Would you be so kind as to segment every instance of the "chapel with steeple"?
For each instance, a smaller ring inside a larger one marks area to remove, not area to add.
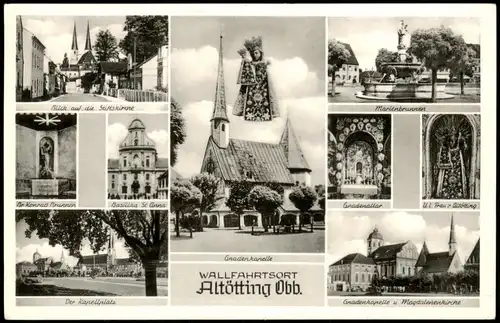
[[[278,211],[280,216],[272,221],[278,222],[284,217],[288,217],[298,224],[300,213],[289,200],[288,196],[293,186],[301,184],[311,186],[311,169],[301,148],[300,139],[296,134],[290,119],[286,120],[280,141],[276,143],[271,143],[231,138],[231,124],[227,111],[223,59],[223,38],[221,34],[219,52],[217,79],[215,88],[214,105],[212,115],[210,119],[210,135],[208,139],[201,167],[201,172],[208,172],[221,179],[218,193],[223,197],[211,211],[204,214],[202,220],[203,226],[216,227],[242,227],[255,225],[262,226],[261,215],[254,210],[249,210],[239,217],[231,213],[225,202],[228,197],[232,183],[244,179],[256,183],[276,182],[284,188],[284,203]],[[324,214],[321,208],[315,204],[312,211],[320,214]],[[303,219],[302,224],[308,221]]]

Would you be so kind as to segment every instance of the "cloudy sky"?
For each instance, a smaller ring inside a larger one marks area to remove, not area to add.
[[[358,60],[360,66],[363,70],[375,68],[375,58],[379,49],[384,48],[393,51],[397,51],[398,39],[397,31],[399,27],[400,20],[404,20],[404,23],[408,25],[408,31],[410,35],[414,30],[421,28],[431,28],[443,26],[452,28],[455,33],[462,35],[467,43],[480,43],[480,26],[478,18],[470,18],[464,17],[454,18],[416,17],[410,18],[406,17],[394,18],[384,17],[386,18],[343,18],[328,18],[328,38],[336,40],[350,44]]]
[[[217,71],[220,34],[222,28],[224,37],[224,66],[227,104],[232,138],[278,143],[288,114],[312,170],[312,180],[314,184],[324,183],[325,143],[325,42],[324,19],[320,18],[212,17],[173,17],[171,24],[172,55],[171,60],[172,95],[182,106],[186,124],[187,136],[186,141],[178,150],[178,161],[175,167],[181,175],[187,177],[199,172],[210,129],[209,121],[213,108]],[[254,36],[262,36],[264,56],[271,61],[270,74],[273,78],[283,117],[264,123],[245,122],[239,117],[232,116],[232,108],[239,90],[236,80],[240,62],[238,50],[243,47],[244,39]]]
[[[168,114],[144,114],[139,113],[133,114],[128,114],[110,113],[108,116],[108,127],[107,132],[108,140],[107,144],[108,158],[119,158],[119,145],[125,138],[128,132],[128,128],[131,122],[136,118],[142,121],[146,128],[146,134],[155,142],[158,155],[158,157],[167,158],[169,153],[169,136],[168,132],[169,118]]]
[[[428,212],[350,212],[339,212],[329,211],[327,217],[328,232],[326,261],[328,265],[340,259],[348,254],[357,252],[366,255],[367,251],[367,237],[373,230],[375,226],[383,236],[386,245],[404,242],[410,240],[415,244],[419,252],[425,239],[430,253],[448,251],[451,212],[434,211]],[[455,231],[460,259],[464,263],[475,245],[479,237],[479,212],[454,212]]]
[[[23,261],[33,262],[33,255],[37,250],[44,257],[53,257],[54,261],[60,261],[62,251],[64,252],[66,263],[71,266],[75,266],[78,260],[77,258],[69,256],[69,251],[65,249],[60,245],[57,245],[53,247],[49,245],[48,239],[39,239],[36,233],[33,233],[30,239],[26,239],[25,232],[27,226],[25,222],[21,221],[16,224],[16,263]],[[128,253],[124,246],[124,241],[115,237],[115,242],[116,258],[128,258]],[[93,253],[89,245],[88,241],[84,241],[81,251],[82,255],[92,255]],[[99,253],[107,253],[107,251],[105,250]]]
[[[46,47],[46,55],[57,64],[61,63],[66,52],[70,59],[74,23],[76,27],[78,39],[78,46],[80,53],[83,53],[85,48],[85,41],[87,26],[87,21],[89,22],[91,39],[92,45],[94,45],[98,31],[108,29],[116,37],[118,42],[127,34],[123,30],[125,20],[125,16],[23,16],[22,19],[24,28],[37,36]]]

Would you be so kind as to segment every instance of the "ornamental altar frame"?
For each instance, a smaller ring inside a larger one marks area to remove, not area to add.
[[[473,114],[458,114],[464,116],[468,121],[472,129],[472,137],[471,162],[468,185],[469,199],[472,200],[479,199],[480,193],[480,183],[478,183],[480,172],[480,150],[480,119],[479,115]],[[432,177],[432,168],[433,162],[431,159],[430,147],[431,135],[434,124],[439,118],[449,114],[434,114],[430,116],[422,115],[423,141],[423,190],[424,195],[423,199],[428,200],[437,199],[432,197],[433,180]]]

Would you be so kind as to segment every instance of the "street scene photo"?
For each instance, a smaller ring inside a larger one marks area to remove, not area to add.
[[[164,210],[50,210],[16,210],[16,296],[168,296],[168,211]]]
[[[16,102],[164,102],[168,101],[168,16],[17,16],[16,27]]]
[[[480,24],[478,18],[460,17],[455,18],[421,17],[398,18],[394,17],[345,17],[330,17],[328,21],[328,103],[347,102],[367,103],[376,102],[447,102],[480,103]]]
[[[388,114],[367,114],[363,115],[337,114],[330,113],[328,117],[328,199],[346,199],[350,200],[361,199],[378,200],[382,199],[391,200],[391,150],[392,116]]]
[[[172,21],[172,43],[171,156],[171,191],[170,198],[171,252],[256,252],[323,253],[325,234],[324,212],[325,206],[325,153],[324,57],[325,47],[317,45],[324,39],[324,21],[320,18],[268,18],[174,17]]]
[[[148,113],[120,114],[108,114],[108,125],[107,132],[108,142],[107,146],[108,152],[108,199],[115,200],[121,199],[148,200],[166,200],[168,196],[168,175],[169,165],[168,161],[169,137],[168,127],[169,123],[169,115],[165,113],[154,114]]]
[[[479,275],[480,251],[479,212],[407,212],[403,211],[393,212],[339,212],[329,211],[327,220],[328,236],[326,259],[328,267],[327,282],[327,296],[463,296],[470,297],[479,296]]]
[[[480,194],[480,128],[480,114],[422,114],[422,181],[423,187],[422,198],[426,200],[480,200]]]
[[[77,145],[77,114],[63,113],[16,113],[16,199],[49,199],[76,200],[77,182],[77,169],[76,165]]]

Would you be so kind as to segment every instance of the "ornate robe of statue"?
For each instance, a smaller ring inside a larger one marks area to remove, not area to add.
[[[242,59],[240,68],[237,79],[237,84],[241,85],[233,111],[233,115],[242,116],[247,121],[272,121],[272,119],[280,116],[279,108],[272,83],[268,68],[270,62],[263,58],[262,41],[260,37],[245,41],[244,48],[238,51]]]
[[[437,171],[436,198],[441,199],[468,199],[468,192],[467,173],[464,158],[464,152],[467,148],[465,141],[459,133],[458,139],[453,135],[449,138],[448,142],[443,143],[440,148],[437,157],[437,163],[436,165]]]
[[[40,178],[45,179],[50,179],[54,178],[53,171],[53,145],[50,139],[43,138],[40,144]]]

